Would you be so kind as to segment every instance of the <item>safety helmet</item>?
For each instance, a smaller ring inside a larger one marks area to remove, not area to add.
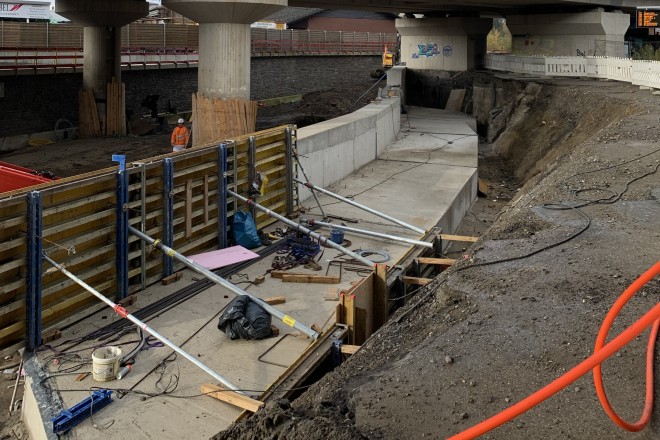
[[[183,118],[179,118],[178,120],[178,124],[182,124],[184,123],[184,119]]]

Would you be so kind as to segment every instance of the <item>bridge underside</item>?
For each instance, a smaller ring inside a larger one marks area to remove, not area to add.
[[[557,12],[561,10],[572,11],[602,7],[608,9],[630,10],[644,5],[644,0],[497,0],[493,1],[475,0],[388,0],[376,2],[372,0],[289,0],[288,5],[294,7],[308,7],[330,9],[349,9],[399,13],[419,13],[432,16],[443,16],[447,13],[454,12],[481,14],[500,14],[549,11]]]

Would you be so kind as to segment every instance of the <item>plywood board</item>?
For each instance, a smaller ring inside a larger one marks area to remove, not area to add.
[[[445,109],[451,111],[460,112],[462,107],[463,102],[465,97],[466,91],[465,89],[453,89],[450,93]]]

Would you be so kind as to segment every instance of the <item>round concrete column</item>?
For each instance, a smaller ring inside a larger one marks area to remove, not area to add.
[[[91,27],[84,27],[84,56],[85,64],[83,72],[83,88],[86,90],[93,89],[97,97],[104,97],[106,93],[106,85],[114,76],[120,83],[121,71],[121,28]]]
[[[251,33],[250,24],[279,10],[287,5],[287,0],[244,0],[240,1],[216,0],[163,0],[161,4],[199,23],[199,44],[198,89],[199,93],[211,98],[233,98],[250,99],[250,55]]]
[[[233,23],[202,23],[199,27],[199,50],[200,54],[198,68],[198,91],[205,96],[217,98],[233,98],[250,99],[250,69],[251,55],[250,51],[251,29],[249,24]]]

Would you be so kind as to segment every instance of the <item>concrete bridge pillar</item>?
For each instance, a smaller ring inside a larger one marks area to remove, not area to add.
[[[506,23],[513,36],[513,53],[517,55],[568,56],[599,56],[622,57],[627,55],[624,44],[624,36],[630,25],[630,16],[621,12],[604,12],[601,8],[588,12],[559,14],[513,15],[506,17]]]
[[[483,56],[486,52],[486,38],[492,27],[492,19],[469,17],[450,17],[448,18],[402,18],[396,20],[396,27],[401,36],[401,62],[405,62],[407,67],[414,69],[422,69],[452,71],[464,71],[481,67]]]
[[[256,116],[256,106],[250,102],[251,24],[287,6],[287,0],[244,0],[240,2],[223,0],[163,0],[163,5],[199,23],[198,93],[193,97],[193,144],[197,146],[239,135],[255,130]],[[227,121],[247,120],[247,127],[229,126]],[[230,104],[229,100],[240,100],[239,105]],[[227,117],[227,112],[239,117]],[[216,111],[206,111],[207,107]],[[241,114],[235,115],[238,110]],[[213,124],[216,128],[210,129]]]
[[[97,106],[98,117],[102,130],[105,124],[107,92],[106,85],[111,82],[113,77],[121,84],[121,27],[148,14],[148,3],[143,1],[127,0],[107,0],[101,1],[79,0],[56,0],[55,9],[57,13],[83,26],[84,34],[83,50],[84,54],[83,89],[88,92],[93,90]],[[81,102],[80,111],[80,117],[81,121],[88,116],[85,111],[86,107]],[[94,134],[81,124],[81,137]],[[119,114],[124,114],[124,109],[118,109]],[[114,132],[109,134],[126,134]]]

